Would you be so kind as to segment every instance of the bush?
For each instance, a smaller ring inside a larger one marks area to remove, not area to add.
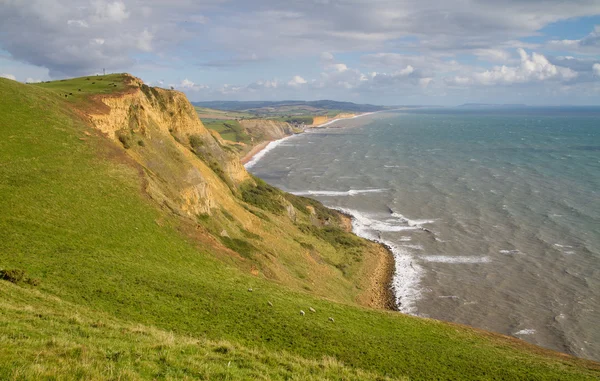
[[[138,142],[137,142],[140,147],[145,147],[145,142],[142,140],[138,140]]]
[[[27,278],[26,277],[26,273],[24,270],[20,269],[9,269],[5,270],[0,270],[0,279],[6,280],[13,283],[17,283],[22,281]]]
[[[118,139],[122,144],[125,149],[127,149],[131,148],[131,141],[132,139],[130,133],[129,133],[125,131],[120,131],[117,133],[117,137]]]
[[[189,138],[189,142],[192,148],[204,146],[204,142],[200,135],[194,134],[187,137]]]
[[[247,203],[255,206],[261,209],[272,212],[276,214],[281,214],[284,212],[285,208],[281,198],[282,196],[282,192],[276,188],[266,183],[261,179],[254,177],[256,184],[246,183],[241,186],[241,192],[242,200]]]
[[[241,231],[242,234],[247,238],[258,240],[262,240],[262,237],[256,234],[246,230],[242,228]]]
[[[220,237],[223,244],[230,249],[236,252],[242,256],[246,258],[252,258],[252,254],[256,252],[257,248],[249,242],[242,239],[228,237],[224,236],[225,237]]]
[[[8,281],[16,284],[22,282],[28,283],[33,286],[37,286],[41,283],[40,279],[27,277],[26,271],[21,269],[8,269],[4,270],[0,270],[0,279]]]
[[[316,227],[318,226],[304,224],[299,227],[302,232],[315,236],[327,242],[333,246],[339,248],[347,249],[365,246],[362,240],[353,234],[346,232],[339,228],[328,226],[322,228]]]

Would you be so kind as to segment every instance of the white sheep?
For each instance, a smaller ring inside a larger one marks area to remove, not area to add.
[[[316,313],[316,310],[314,308],[310,307],[309,306],[309,310],[314,313]]]
[[[329,317],[328,319],[330,320],[328,321],[335,322],[333,317]]]
[[[300,310],[300,313],[303,317],[305,314],[306,313],[302,310]]]

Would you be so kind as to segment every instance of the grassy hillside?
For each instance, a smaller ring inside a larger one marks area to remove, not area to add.
[[[146,148],[163,160],[172,157],[166,168],[184,164],[171,148],[159,151],[157,131],[135,132],[149,143],[128,148],[93,129],[81,116],[81,107],[63,96],[65,83],[32,86],[0,78],[0,269],[26,271],[25,279],[0,280],[0,379],[291,379],[383,379],[494,379],[579,380],[600,378],[600,365],[535,347],[521,341],[457,325],[361,307],[354,300],[357,290],[347,286],[359,278],[324,271],[316,278],[311,267],[334,268],[314,260],[302,246],[312,245],[327,261],[357,252],[336,237],[348,237],[335,228],[309,223],[315,215],[300,213],[296,223],[286,217],[288,202],[301,209],[307,201],[283,196],[259,181],[247,181],[231,190],[221,183],[213,185],[238,205],[223,205],[226,211],[198,216],[199,224],[194,225],[170,208],[158,207],[155,196],[147,194],[144,172],[165,173],[147,157]],[[224,236],[203,233],[228,228],[233,249],[244,251],[234,239],[253,244],[252,261],[233,255]],[[244,269],[255,264],[280,276],[256,275]],[[205,167],[198,166],[209,181],[221,181]],[[125,77],[114,78],[126,89]],[[251,230],[256,223],[268,231]],[[184,148],[184,144],[174,141],[173,147]],[[349,262],[338,258],[339,265]]]
[[[243,128],[242,128],[237,120],[219,119],[201,118],[202,121],[206,128],[213,130],[219,133],[222,138],[229,141],[248,144],[251,142],[251,138]]]

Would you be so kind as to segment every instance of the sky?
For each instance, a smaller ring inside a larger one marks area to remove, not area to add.
[[[182,90],[191,101],[214,100],[310,100],[325,99],[387,105],[456,105],[464,103],[523,103],[533,105],[600,105],[600,0],[215,0],[0,0],[0,76],[24,82],[43,81],[108,72],[129,72],[151,85]]]

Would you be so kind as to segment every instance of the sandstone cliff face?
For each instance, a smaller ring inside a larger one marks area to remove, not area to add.
[[[239,121],[240,124],[255,141],[263,141],[280,139],[294,133],[292,126],[285,122],[261,119],[250,119],[248,120],[243,120]]]
[[[112,139],[121,143],[128,148],[128,154],[143,166],[149,179],[146,191],[153,199],[180,214],[192,216],[202,213],[208,213],[217,205],[230,203],[223,194],[232,192],[225,184],[235,187],[250,177],[240,162],[236,154],[223,148],[219,141],[205,128],[184,94],[176,91],[148,87],[133,77],[130,82],[131,88],[124,94],[104,96],[99,100],[107,106],[106,112],[91,113],[90,117],[93,125]]]
[[[329,119],[327,116],[315,116],[313,119],[313,126],[317,126],[326,123]]]

